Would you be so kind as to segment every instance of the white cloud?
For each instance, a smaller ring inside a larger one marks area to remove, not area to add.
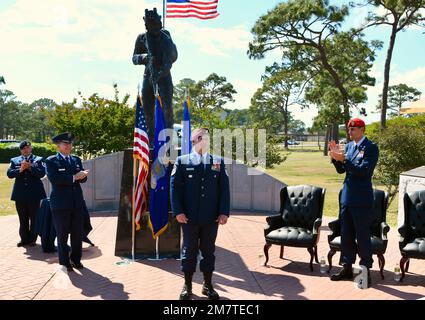
[[[236,80],[230,82],[234,85],[234,87],[237,92],[235,96],[235,102],[231,104],[229,103],[226,107],[230,108],[241,109],[249,108],[250,104],[251,98],[255,92],[261,85],[261,83],[255,83],[240,79],[234,79]]]
[[[88,60],[93,59],[116,60],[129,59],[128,54],[132,49],[136,35],[145,29],[142,22],[143,11],[144,7],[152,7],[152,1],[145,1],[123,0],[119,2],[111,0],[93,0],[89,1],[77,0],[73,1],[57,0],[29,1],[23,0],[17,0],[14,5],[0,13],[0,20],[2,24],[0,31],[0,38],[5,46],[2,46],[2,54],[13,53],[44,54],[63,57],[75,55],[82,59]],[[139,15],[134,13],[140,11]]]
[[[422,92],[424,97],[425,91],[425,66],[423,66],[410,70],[402,72],[397,67],[395,64],[392,69],[390,80],[390,85],[395,85],[403,83],[409,86],[416,88]],[[374,67],[372,70],[371,75],[375,77],[379,80],[374,87],[369,87],[367,91],[368,99],[367,103],[362,105],[361,106],[366,108],[368,115],[367,119],[369,123],[375,121],[379,121],[380,115],[379,111],[377,112],[375,108],[378,103],[379,96],[382,92],[382,88],[383,84],[382,80],[383,74],[383,67]],[[355,111],[354,115],[358,115]]]
[[[422,66],[403,73],[399,73],[395,74],[391,80],[391,84],[393,85],[401,83],[404,83],[408,85],[416,88],[422,91],[423,92],[425,92],[425,66]]]
[[[188,21],[173,19],[167,20],[167,27],[173,30],[173,37],[178,37],[183,40],[193,44],[203,53],[214,56],[229,56],[234,50],[246,52],[247,48],[247,44],[251,39],[251,35],[245,26],[241,25],[228,28],[212,27],[201,27]]]
[[[84,60],[100,59],[107,60],[120,60],[129,59],[129,52],[132,52],[136,35],[144,31],[143,18],[144,8],[151,8],[156,5],[162,13],[161,3],[151,0],[136,1],[132,0],[92,0],[88,1],[78,0],[71,1],[63,0],[51,0],[35,1],[17,0],[14,5],[0,13],[0,20],[2,24],[0,31],[0,38],[3,44],[8,43],[2,49],[2,53],[14,53],[47,54],[63,57],[75,55]],[[197,25],[187,20],[170,19],[166,22],[168,28],[173,29],[173,37],[196,45],[202,53],[214,56],[228,56],[234,50],[246,50],[251,35],[245,26],[236,26],[229,28],[206,27]]]

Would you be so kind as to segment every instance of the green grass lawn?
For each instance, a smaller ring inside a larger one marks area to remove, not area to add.
[[[270,175],[289,185],[309,184],[326,188],[326,192],[324,208],[324,215],[337,217],[338,213],[338,195],[339,191],[342,187],[343,180],[345,175],[341,175],[337,174],[334,167],[330,162],[329,157],[323,156],[323,153],[312,148],[293,151],[289,151],[287,159],[284,163],[276,166],[272,169],[266,170]],[[397,195],[387,212],[387,221],[392,226],[396,226],[398,205],[398,197]],[[383,186],[376,185],[373,187],[384,190]]]
[[[9,164],[1,164],[0,162],[0,216],[4,215],[15,214],[16,212],[15,206],[14,202],[10,200],[11,193],[14,180],[8,178],[6,174]]]

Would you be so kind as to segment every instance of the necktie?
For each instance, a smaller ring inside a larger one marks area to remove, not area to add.
[[[67,165],[71,165],[70,157],[68,156],[65,158],[67,163],[69,164]]]

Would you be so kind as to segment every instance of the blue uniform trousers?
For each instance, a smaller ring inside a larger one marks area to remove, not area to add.
[[[84,218],[83,206],[71,209],[52,209],[53,220],[56,232],[58,247],[59,263],[62,265],[70,265],[70,258],[74,263],[78,263],[81,261],[82,251],[83,224]],[[71,234],[71,255],[69,255],[69,249],[67,244],[68,238],[68,234]]]
[[[362,207],[342,206],[340,215],[341,221],[341,262],[347,264],[351,264],[355,263],[357,253],[359,254],[360,260],[360,265],[366,266],[367,268],[371,268],[373,263],[372,254],[372,249],[370,229],[373,218],[372,209],[371,207]]]
[[[181,268],[182,272],[192,273],[196,271],[197,259],[199,249],[202,255],[202,258],[200,262],[200,268],[201,272],[214,272],[215,258],[214,254],[215,250],[215,245],[218,229],[218,223],[214,222],[209,224],[201,225],[182,224],[183,236],[183,244]]]
[[[35,229],[35,222],[37,213],[40,206],[40,200],[34,200],[22,201],[15,201],[16,208],[19,218],[20,225],[19,229],[19,233],[22,243],[27,244],[35,242],[37,238],[37,235]]]

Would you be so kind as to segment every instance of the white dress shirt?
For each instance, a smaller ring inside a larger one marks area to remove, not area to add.
[[[356,146],[360,146],[365,139],[367,137],[363,136],[357,143],[354,141],[354,145]]]
[[[202,155],[194,150],[193,152],[195,160],[196,159],[197,164],[201,163],[201,157],[202,159],[203,164],[204,162],[204,167],[205,169],[205,165],[209,162],[208,152],[203,153]]]

